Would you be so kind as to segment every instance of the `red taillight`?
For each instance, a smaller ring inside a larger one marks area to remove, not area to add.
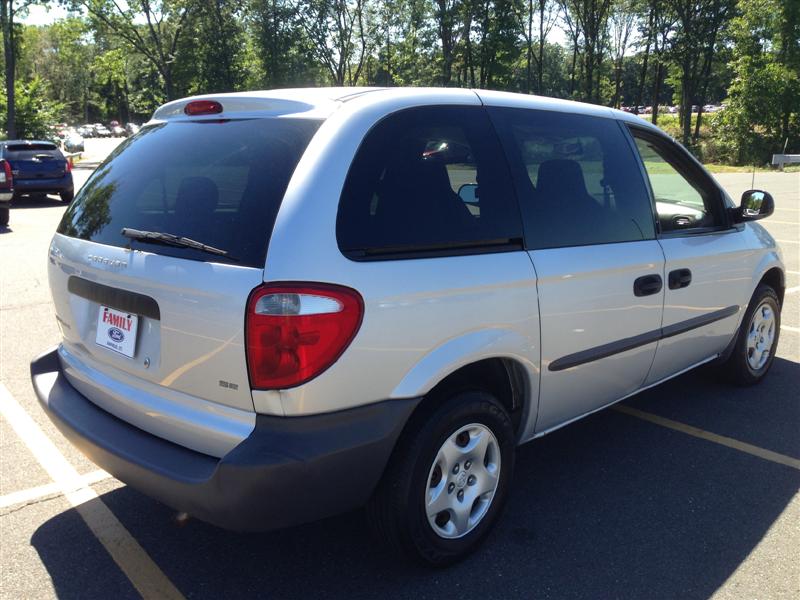
[[[10,163],[6,160],[0,158],[0,187],[5,188],[11,188],[13,184],[13,177]]]
[[[215,114],[223,113],[223,107],[219,102],[211,100],[196,100],[188,103],[184,108],[185,115],[193,116]]]
[[[70,158],[66,159],[66,164],[65,169],[67,173],[70,173],[72,170],[72,163]]]
[[[363,301],[358,293],[349,288],[324,284],[268,284],[254,289],[248,301],[246,319],[247,360],[251,387],[255,389],[277,389],[293,387],[313,379],[333,364],[349,345],[359,328],[363,315]]]

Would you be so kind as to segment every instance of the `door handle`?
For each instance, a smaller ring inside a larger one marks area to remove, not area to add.
[[[678,269],[670,272],[668,276],[668,287],[672,290],[684,288],[689,286],[692,280],[692,275],[690,269]]]
[[[651,274],[649,275],[641,276],[634,281],[633,287],[634,295],[640,297],[659,293],[662,289],[663,281],[660,275],[656,274]]]

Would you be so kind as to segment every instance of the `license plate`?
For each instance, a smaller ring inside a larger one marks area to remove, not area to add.
[[[138,315],[128,313],[104,306],[100,306],[97,325],[96,343],[128,357],[133,357],[135,352],[136,337],[138,322]]]

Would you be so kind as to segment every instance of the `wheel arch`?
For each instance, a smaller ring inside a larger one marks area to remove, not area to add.
[[[453,395],[465,391],[483,391],[495,397],[509,413],[518,440],[525,430],[528,420],[535,417],[535,404],[532,400],[531,387],[527,373],[523,365],[517,359],[506,357],[493,357],[478,360],[459,367],[450,372],[423,394],[420,402],[408,422],[413,421],[414,414],[430,410]]]
[[[496,395],[513,417],[517,435],[523,432],[528,421],[535,418],[538,405],[538,344],[514,331],[503,329],[490,329],[471,332],[452,339],[429,352],[409,370],[391,394],[391,398],[423,397],[422,405],[426,405],[431,398],[441,398],[444,392],[452,393],[457,389],[482,389]],[[536,353],[536,362],[530,360],[531,350]]]
[[[778,266],[772,266],[761,276],[756,286],[763,284],[768,285],[774,289],[778,297],[781,307],[783,304],[785,292],[785,274],[782,268]]]

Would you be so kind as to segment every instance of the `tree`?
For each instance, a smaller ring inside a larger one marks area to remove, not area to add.
[[[113,32],[149,61],[162,78],[164,95],[168,101],[177,96],[174,84],[174,67],[178,45],[184,32],[184,26],[191,10],[195,6],[188,0],[131,0],[122,3],[117,0],[75,0],[76,4],[84,7],[90,16],[99,25]]]
[[[197,2],[186,21],[184,34],[178,46],[177,55],[184,53],[192,58],[180,62],[186,65],[191,65],[189,89],[189,93],[230,92],[239,88],[245,79],[243,60],[245,45],[245,33],[243,25],[244,9],[236,3],[225,0],[206,0]]]
[[[18,134],[16,124],[16,63],[17,45],[15,31],[15,17],[19,14],[24,13],[28,6],[34,4],[32,0],[0,0],[0,27],[3,33],[3,44],[4,70],[6,94],[6,131],[9,138],[15,138]]]
[[[740,14],[731,23],[734,46],[734,78],[728,90],[727,107],[712,120],[713,137],[720,149],[721,159],[737,163],[767,162],[770,154],[786,151],[793,152],[800,150],[800,9],[792,2],[777,0],[740,0],[737,7]]]
[[[574,15],[575,20],[579,23],[583,38],[584,80],[585,89],[583,97],[586,101],[600,103],[600,76],[604,47],[604,35],[611,5],[611,0],[573,0],[567,3],[567,7]]]
[[[614,66],[614,77],[615,87],[612,102],[612,107],[619,108],[620,104],[620,93],[622,81],[623,60],[630,44],[631,37],[637,18],[634,0],[620,0],[612,7],[609,19],[610,37]]]
[[[299,9],[299,19],[311,44],[313,54],[325,67],[336,85],[354,85],[360,78],[367,54],[371,49],[374,36],[370,15],[367,11],[366,0],[303,0]]]
[[[440,39],[442,56],[441,85],[446,86],[450,85],[452,78],[452,69],[455,56],[455,48],[459,38],[459,23],[463,20],[459,20],[459,10],[461,6],[458,0],[436,0],[435,18]],[[468,5],[467,12],[471,19],[472,7]]]
[[[49,99],[47,87],[43,80],[37,77],[26,82],[16,81],[15,85],[16,115],[16,128],[14,136],[8,138],[31,139],[51,139],[53,131],[52,127],[57,120],[63,109],[63,105]],[[4,105],[0,104],[0,112],[8,111],[8,103]]]
[[[708,77],[708,70],[706,66],[712,59],[717,46],[719,31],[731,17],[734,4],[734,0],[669,0],[668,4],[676,16],[676,29],[671,51],[679,70],[680,112],[681,135],[682,141],[687,147],[690,143],[692,106],[696,102],[701,107],[704,102],[703,94],[704,84]]]
[[[536,90],[538,94],[543,94],[544,54],[547,38],[557,22],[559,14],[555,0],[526,0],[522,3],[523,9],[519,13],[520,28],[525,42],[525,85],[523,89],[528,93],[533,92],[533,66],[536,70]],[[534,19],[538,26],[538,36],[534,37]],[[536,41],[536,52],[534,52],[534,41]]]

